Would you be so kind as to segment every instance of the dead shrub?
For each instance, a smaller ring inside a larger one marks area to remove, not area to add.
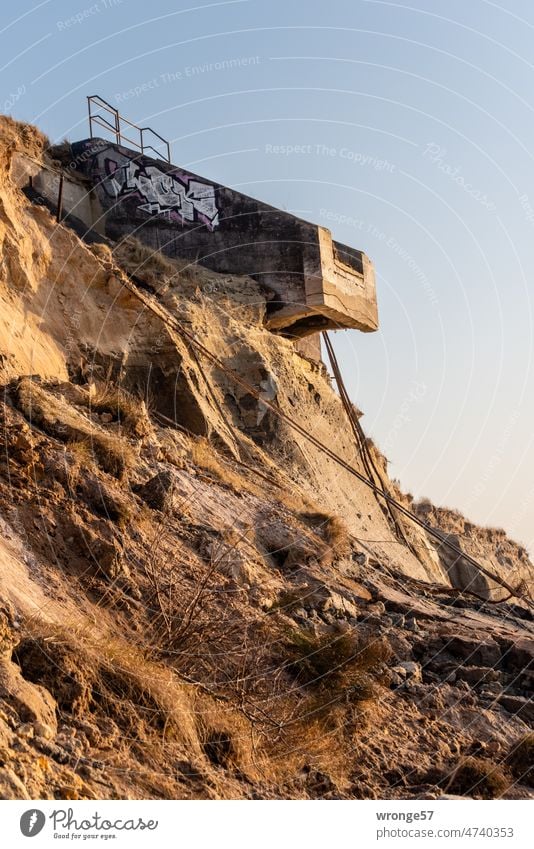
[[[501,767],[486,759],[474,757],[469,757],[456,766],[456,767],[446,786],[446,791],[458,795],[469,796],[479,799],[492,799],[499,798],[506,791],[510,784]]]
[[[514,743],[507,756],[506,761],[516,781],[534,788],[534,732],[531,732]]]
[[[376,695],[376,687],[379,677],[380,668],[391,656],[390,646],[384,638],[364,639],[350,632],[339,635],[331,634],[316,635],[302,630],[292,634],[288,644],[290,659],[288,667],[299,683],[326,691],[331,695],[344,693],[350,701],[358,702],[373,699]]]
[[[71,165],[73,158],[72,148],[70,142],[65,138],[61,143],[51,146],[48,151],[50,158],[54,164],[67,169]]]

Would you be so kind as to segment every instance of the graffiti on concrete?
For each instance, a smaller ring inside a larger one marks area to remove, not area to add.
[[[101,177],[101,185],[107,195],[116,200],[126,197],[137,197],[142,200],[137,209],[150,215],[159,216],[178,223],[192,223],[196,222],[204,224],[212,231],[219,223],[214,186],[199,180],[192,175],[177,170],[165,171],[154,164],[144,164],[142,159],[132,159],[113,149],[98,154],[98,167]]]

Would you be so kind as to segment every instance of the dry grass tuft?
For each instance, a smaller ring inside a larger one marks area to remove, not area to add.
[[[40,159],[50,144],[48,137],[44,134],[36,127],[32,125],[17,121],[10,117],[11,116],[0,116],[0,137],[3,143],[6,143],[13,149],[26,154],[36,159]]]
[[[113,260],[113,254],[111,249],[105,242],[95,242],[87,245],[88,250],[92,253],[106,265],[111,267],[114,265]]]
[[[221,713],[221,703],[216,703],[212,707],[204,700],[198,705],[197,728],[201,746],[204,754],[213,766],[236,770],[246,774],[250,778],[259,778],[257,771],[259,753],[253,751],[251,745],[251,730],[249,721],[241,714],[227,708]]]
[[[233,470],[230,464],[221,460],[214,447],[207,438],[201,437],[191,443],[190,453],[193,464],[211,474],[218,483],[229,488],[237,494],[241,494],[246,491],[258,497],[262,497],[262,490],[246,479],[244,475]]]
[[[146,436],[150,429],[150,422],[146,406],[143,400],[114,385],[104,384],[97,387],[95,395],[90,398],[89,406],[91,410],[100,413],[108,413],[113,416],[113,420],[118,422],[128,432],[133,436],[140,437]]]
[[[187,269],[186,261],[171,260],[162,253],[151,248],[141,242],[133,236],[128,236],[120,241],[113,249],[113,257],[116,263],[129,274],[138,277],[158,292],[164,292],[171,286],[176,284],[182,279],[187,280],[191,279],[191,274]]]
[[[518,782],[534,788],[534,732],[531,732],[514,743],[509,752],[506,761],[514,777]]]
[[[510,783],[506,777],[501,767],[485,759],[474,757],[468,757],[457,766],[446,786],[447,792],[459,795],[469,796],[480,799],[492,799],[499,798],[508,788]]]
[[[88,443],[80,441],[69,441],[66,446],[66,450],[68,458],[67,479],[69,490],[74,493],[81,478],[84,469],[90,468],[95,462]]]
[[[25,630],[29,635],[22,640],[14,651],[14,657],[21,666],[27,680],[42,684],[48,688],[64,712],[76,715],[99,714],[112,718],[124,732],[150,736],[151,729],[156,732],[154,743],[159,740],[176,740],[186,745],[188,749],[197,755],[202,753],[192,698],[172,670],[151,660],[145,651],[129,642],[106,634],[97,634],[75,625],[69,628],[33,620],[27,623]]]
[[[96,433],[92,432],[88,438],[88,446],[97,463],[101,469],[119,479],[124,478],[128,470],[132,468],[135,463],[136,455],[130,446],[118,437],[114,435],[98,432]]]
[[[319,511],[317,512],[306,512],[302,514],[301,518],[313,527],[313,529],[321,535],[329,547],[331,554],[337,556],[346,556],[350,551],[351,546],[349,533],[345,523],[340,517],[330,513]]]
[[[101,469],[121,479],[135,463],[135,453],[125,440],[111,434],[106,433],[73,407],[62,397],[58,397],[45,389],[38,382],[24,377],[18,384],[15,391],[16,404],[29,422],[41,428],[49,435],[63,442],[69,443],[80,442],[86,446],[79,451],[84,453],[86,460],[89,454]]]
[[[365,640],[352,633],[344,633],[340,635],[325,634],[318,636],[310,632],[298,631],[291,635],[288,646],[291,659],[289,667],[299,683],[326,691],[334,699],[344,693],[352,702],[367,701],[375,697],[380,668],[391,657],[391,648],[384,638]]]
[[[257,780],[257,756],[251,736],[250,720],[224,702],[224,711],[219,700],[201,688],[185,683],[174,669],[153,659],[150,649],[106,632],[75,624],[61,626],[35,619],[23,623],[22,633],[26,634],[15,649],[14,658],[21,667],[26,680],[45,686],[56,700],[65,719],[78,717],[105,728],[111,719],[123,737],[116,748],[140,753],[143,763],[161,764],[179,749],[191,764],[204,764],[203,771],[217,766]],[[224,780],[221,775],[221,794],[225,793]],[[217,771],[210,774],[218,786]]]

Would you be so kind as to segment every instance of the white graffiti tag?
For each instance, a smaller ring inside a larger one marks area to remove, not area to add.
[[[212,231],[219,223],[214,186],[203,182],[184,172],[166,172],[154,165],[144,165],[138,160],[132,160],[121,156],[122,163],[101,154],[100,158],[105,176],[101,183],[107,194],[116,199],[137,193],[143,200],[138,209],[151,215],[164,216],[175,222],[202,222]]]

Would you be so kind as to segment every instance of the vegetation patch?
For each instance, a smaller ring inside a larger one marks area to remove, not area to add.
[[[301,630],[292,634],[288,643],[290,659],[288,667],[300,684],[330,693],[334,696],[344,693],[351,702],[369,701],[375,697],[384,665],[391,656],[391,648],[385,638],[365,639],[354,633],[330,634],[317,635]]]
[[[178,283],[180,279],[190,279],[192,273],[188,270],[186,261],[171,260],[159,251],[155,251],[132,236],[127,236],[115,245],[113,251],[113,257],[116,263],[129,274],[142,280],[157,292],[166,291],[169,287]]]
[[[492,799],[499,798],[508,788],[510,783],[501,767],[486,759],[474,757],[468,757],[456,767],[446,786],[447,792],[454,794],[480,799]]]
[[[89,406],[91,410],[100,414],[107,414],[111,416],[113,421],[118,422],[131,436],[144,437],[150,429],[150,422],[145,404],[143,400],[132,395],[121,388],[111,384],[104,384],[96,388],[96,394],[90,400]]]
[[[201,437],[192,441],[190,451],[193,464],[209,473],[221,485],[227,487],[240,496],[244,490],[259,497],[261,496],[261,489],[247,480],[243,473],[239,473],[233,469],[229,461],[221,460],[215,448],[206,438]]]
[[[531,732],[514,743],[509,752],[506,761],[516,781],[530,787],[534,787],[534,732]]]
[[[66,401],[64,397],[58,397],[31,378],[22,378],[15,389],[15,403],[31,424],[36,425],[49,435],[65,443],[83,443],[86,458],[89,454],[103,470],[116,477],[122,478],[135,461],[135,455],[131,447],[125,440],[114,434],[107,433]]]
[[[339,517],[331,513],[318,511],[303,513],[301,517],[305,522],[311,526],[316,533],[318,533],[328,546],[331,554],[339,557],[347,555],[350,551],[350,536],[345,522]]]
[[[168,737],[180,739],[200,751],[195,720],[190,704],[178,679],[172,671],[152,661],[140,647],[122,640],[104,635],[95,636],[78,628],[64,629],[44,623],[33,622],[28,624],[29,635],[20,641],[13,651],[13,660],[20,666],[24,679],[46,687],[56,700],[59,710],[74,717],[93,716],[98,723],[98,716],[112,719],[122,731],[142,739],[153,729]]]

